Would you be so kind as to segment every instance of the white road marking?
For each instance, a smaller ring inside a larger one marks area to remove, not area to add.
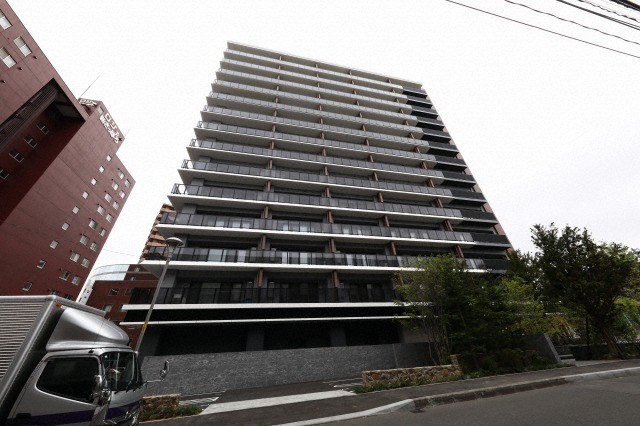
[[[263,407],[273,406],[287,404],[340,397],[353,396],[353,393],[340,390],[335,391],[319,392],[295,395],[240,401],[216,404],[211,405],[199,414],[210,414]]]
[[[195,399],[189,400],[185,400],[179,401],[179,406],[194,405],[202,405],[207,404],[207,405],[216,401],[220,397],[211,397],[207,398]]]

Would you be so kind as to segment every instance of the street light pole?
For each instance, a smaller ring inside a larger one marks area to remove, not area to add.
[[[175,249],[184,246],[183,241],[176,237],[170,237],[165,240],[167,251],[166,260],[161,275],[159,279],[148,311],[139,336],[136,345],[135,351],[138,352],[140,348],[144,336],[155,304],[162,284],[168,268],[169,263]]]

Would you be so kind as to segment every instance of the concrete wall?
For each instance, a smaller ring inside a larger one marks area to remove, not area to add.
[[[382,345],[331,347],[285,350],[181,355],[161,357],[149,356],[144,359],[142,369],[145,380],[153,380],[157,378],[165,360],[170,362],[170,372],[163,382],[149,384],[147,395],[177,393],[185,395],[284,384],[324,380],[361,377],[362,371],[389,369],[427,365],[427,343],[405,343]]]

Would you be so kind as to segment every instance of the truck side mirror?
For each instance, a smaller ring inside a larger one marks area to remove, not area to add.
[[[169,371],[169,362],[165,360],[163,368],[161,371],[160,376],[161,380],[164,380]]]
[[[95,375],[93,388],[91,394],[91,400],[97,400],[98,405],[105,405],[109,401],[110,397],[110,391],[105,380],[102,375]]]

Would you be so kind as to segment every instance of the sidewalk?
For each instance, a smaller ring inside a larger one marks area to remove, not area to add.
[[[197,416],[153,422],[162,426],[185,425],[231,424],[236,425],[302,425],[319,424],[400,410],[419,410],[431,405],[443,404],[501,395],[588,380],[617,377],[640,374],[640,360],[628,360],[593,364],[525,373],[497,376],[362,394],[358,395],[343,391],[325,392],[300,393],[301,387],[292,385],[291,392],[287,396],[285,387],[279,390],[280,396],[252,399],[223,404],[214,404]],[[255,390],[254,395],[260,395],[259,390]]]

